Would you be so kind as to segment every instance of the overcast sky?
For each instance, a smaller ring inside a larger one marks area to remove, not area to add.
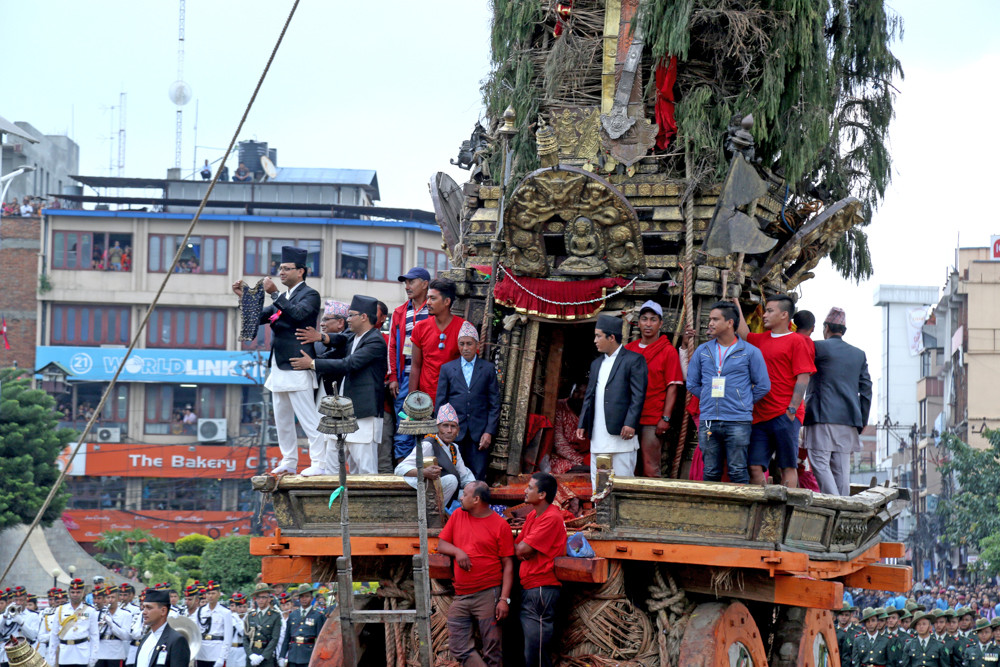
[[[460,183],[468,174],[447,164],[482,112],[479,86],[489,69],[489,6],[487,0],[457,0],[354,2],[303,0],[240,138],[266,141],[278,151],[278,166],[370,168],[378,171],[383,205],[431,209],[426,184],[435,171],[449,171]],[[962,0],[959,11],[930,0],[906,0],[895,5],[905,21],[905,37],[894,49],[905,67],[892,130],[893,182],[869,229],[875,269],[873,279],[857,286],[839,278],[824,259],[816,278],[803,285],[801,305],[822,318],[833,304],[847,309],[849,340],[867,350],[874,375],[878,376],[881,351],[879,310],[871,304],[877,284],[943,285],[959,236],[963,245],[985,245],[1000,226],[990,193],[996,191],[996,112],[1000,96],[996,84],[1000,63],[1000,1]],[[118,149],[109,137],[117,132],[119,93],[127,92],[125,176],[162,178],[174,160],[175,110],[166,92],[177,76],[177,1],[0,0],[5,92],[0,98],[0,116],[29,122],[45,133],[68,133],[81,147],[81,173],[106,175]],[[184,75],[195,98],[183,109],[183,169],[191,171],[195,157],[195,118],[197,109],[197,162],[218,158],[235,128],[292,3],[288,0],[187,0]]]

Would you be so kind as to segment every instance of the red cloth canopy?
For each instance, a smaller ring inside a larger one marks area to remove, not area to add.
[[[620,277],[578,280],[558,280],[511,275],[503,268],[502,274],[495,286],[494,298],[497,303],[513,308],[519,312],[552,319],[566,320],[589,319],[603,309],[607,291],[627,285],[629,281]],[[474,266],[478,270],[487,274],[492,273],[489,266]]]

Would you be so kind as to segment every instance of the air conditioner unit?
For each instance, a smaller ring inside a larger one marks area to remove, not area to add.
[[[269,446],[276,445],[278,444],[278,439],[276,426],[268,425],[265,440],[265,444]]]
[[[223,418],[221,419],[203,419],[199,418],[197,425],[197,437],[199,442],[225,442],[227,439],[227,420]]]
[[[121,440],[121,427],[98,427],[96,430],[96,439],[98,443],[119,443]]]

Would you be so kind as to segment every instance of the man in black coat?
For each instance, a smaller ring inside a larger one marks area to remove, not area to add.
[[[642,355],[628,350],[621,345],[624,324],[621,318],[601,314],[598,319],[595,334],[595,345],[600,355],[591,365],[588,384],[578,425],[577,438],[591,437],[591,470],[592,484],[596,485],[597,455],[606,454],[611,456],[615,475],[619,477],[634,477],[639,441],[636,435],[645,398],[648,373],[647,365]]]
[[[312,344],[298,341],[295,330],[315,326],[320,310],[320,294],[304,283],[308,272],[306,250],[284,245],[278,273],[279,279],[286,289],[282,292],[268,276],[263,279],[263,286],[274,302],[262,310],[259,323],[271,325],[272,345],[268,363],[269,371],[265,386],[272,394],[273,413],[282,460],[272,473],[277,475],[297,473],[298,456],[295,420],[298,419],[309,442],[311,465],[303,471],[303,475],[322,474],[325,437],[316,430],[320,419],[315,406],[316,373],[310,370],[299,370],[292,368],[291,359],[312,348]],[[232,287],[238,297],[242,297],[242,283],[238,280]]]
[[[846,496],[850,494],[850,454],[860,450],[860,435],[868,420],[872,399],[872,386],[865,352],[843,341],[843,336],[846,331],[846,314],[841,308],[832,308],[823,324],[824,341],[815,342],[815,359],[816,373],[812,376],[805,402],[806,406],[802,432],[804,446],[808,451],[811,464],[821,491],[828,494]]]
[[[495,365],[486,360],[477,358],[479,337],[475,327],[469,322],[464,322],[459,332],[457,342],[461,358],[445,363],[441,368],[438,384],[435,406],[449,404],[456,410],[459,420],[459,431],[457,442],[463,460],[478,480],[484,481],[489,461],[489,450],[496,432],[500,411],[499,385]]]
[[[141,639],[136,658],[136,667],[188,667],[190,660],[190,648],[186,638],[166,623],[171,610],[169,595],[166,590],[150,590],[146,594],[142,607],[143,622],[148,628],[147,634]]]
[[[381,433],[385,386],[388,358],[386,341],[375,325],[378,310],[377,301],[371,297],[355,295],[348,311],[348,323],[352,334],[336,334],[332,335],[333,349],[314,360],[306,352],[291,361],[293,368],[314,370],[323,376],[333,376],[339,383],[339,394],[352,400],[359,429],[345,437],[350,472],[354,474],[378,474],[378,444],[381,440]],[[325,474],[338,474],[340,469],[335,437],[328,437],[323,460]],[[347,354],[342,358],[335,358],[346,345]]]

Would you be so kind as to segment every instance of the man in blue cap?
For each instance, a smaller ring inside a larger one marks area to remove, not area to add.
[[[429,272],[421,267],[413,267],[405,274],[398,276],[398,281],[404,283],[407,300],[393,311],[390,323],[388,348],[389,360],[388,388],[393,395],[395,414],[399,413],[408,394],[412,352],[411,337],[414,325],[428,317],[427,296],[431,277]],[[414,436],[395,434],[393,458],[400,460],[406,457],[413,448],[415,443]]]
[[[272,299],[272,304],[261,311],[259,325],[269,324],[272,331],[272,346],[268,363],[269,371],[265,386],[272,394],[273,413],[282,460],[271,474],[296,474],[298,458],[295,422],[297,418],[308,440],[312,465],[303,471],[303,475],[322,474],[325,438],[317,429],[319,418],[315,403],[316,375],[313,370],[295,370],[290,360],[312,350],[312,344],[298,341],[295,330],[315,326],[321,309],[321,298],[317,291],[304,283],[308,272],[306,250],[291,246],[282,246],[278,276],[285,290],[280,290],[270,277],[264,277],[262,286]],[[235,294],[242,299],[243,292],[242,281],[238,281],[231,286]]]

